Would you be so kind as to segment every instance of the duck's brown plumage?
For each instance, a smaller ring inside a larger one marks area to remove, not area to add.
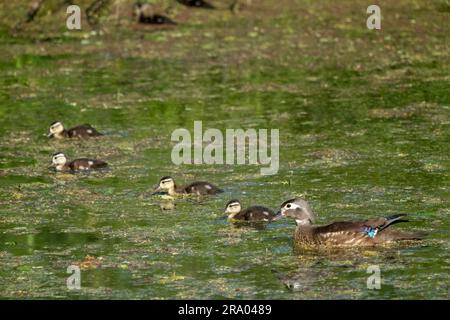
[[[88,124],[84,124],[79,126],[78,126],[65,130],[64,136],[71,138],[85,138],[102,136],[102,134],[98,132],[95,128]]]
[[[233,215],[233,220],[254,221],[272,221],[272,220],[275,216],[274,212],[268,208],[261,206],[252,206],[242,210],[234,216]]]
[[[179,193],[190,194],[207,195],[211,195],[223,192],[223,191],[214,185],[208,182],[202,181],[198,181],[190,184],[186,186],[180,187],[175,187],[178,194]]]
[[[75,171],[79,171],[97,169],[106,167],[108,164],[105,162],[101,160],[97,160],[85,158],[79,158],[81,159],[76,159],[67,164],[67,166],[70,170]]]
[[[186,6],[199,8],[210,9],[215,9],[215,7],[211,4],[203,0],[177,0],[177,2],[181,4]]]
[[[73,171],[71,172],[80,171],[86,171],[104,168],[108,166],[109,165],[105,162],[100,160],[96,160],[84,158],[81,159],[77,159],[63,165],[59,167],[57,167],[57,171]]]
[[[166,16],[160,13],[161,9],[154,5],[146,3],[136,3],[134,6],[133,16],[136,18],[137,22],[144,24],[176,24],[175,22]]]
[[[294,241],[297,245],[306,244],[340,245],[349,246],[373,245],[395,241],[408,240],[417,240],[422,239],[423,235],[419,233],[408,233],[390,229],[386,229],[395,223],[408,221],[401,218],[405,215],[397,215],[395,216],[357,221],[346,221],[336,222],[326,225],[321,226],[307,225],[297,225],[294,234]]]

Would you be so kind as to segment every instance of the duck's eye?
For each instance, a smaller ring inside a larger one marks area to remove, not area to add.
[[[287,208],[291,208],[291,204],[287,204],[286,206]]]

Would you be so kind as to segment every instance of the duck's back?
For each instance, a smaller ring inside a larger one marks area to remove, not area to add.
[[[408,233],[395,230],[388,228],[393,224],[407,221],[402,219],[403,215],[397,215],[395,216],[365,220],[347,221],[335,222],[327,225],[319,226],[297,226],[294,237],[296,243],[324,244],[327,245],[352,246],[356,246],[373,245],[381,243],[404,240],[416,240],[421,239],[422,235],[415,233]]]
[[[200,181],[196,182],[194,182],[184,187],[180,190],[184,193],[193,194],[204,195],[208,195],[215,194],[223,192],[223,191],[212,184],[208,182]]]
[[[95,137],[102,136],[102,134],[98,132],[95,128],[88,124],[82,124],[84,125],[77,126],[67,130],[67,134],[69,138],[73,138],[77,137],[82,138]]]
[[[103,161],[99,160],[94,160],[86,158],[82,158],[74,160],[68,164],[69,168],[74,171],[81,171],[95,169],[103,168],[107,166],[107,163]]]
[[[239,220],[252,221],[271,221],[275,215],[273,211],[268,208],[261,206],[252,206],[250,207],[245,209],[235,216],[235,219]]]

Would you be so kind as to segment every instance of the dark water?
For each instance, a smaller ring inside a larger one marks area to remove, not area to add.
[[[325,39],[339,38],[343,45],[314,40],[314,34],[304,31],[304,45],[294,42],[295,32],[277,34],[276,30],[306,30],[291,14],[286,14],[257,23],[259,30],[239,19],[210,22],[208,31],[197,23],[168,30],[118,36],[89,36],[87,44],[76,37],[33,43],[29,39],[2,37],[0,55],[0,292],[2,298],[22,297],[83,298],[264,298],[283,299],[344,298],[449,299],[450,121],[449,59],[440,46],[448,33],[438,25],[422,38],[406,27],[403,31],[389,30],[391,39],[345,29]],[[291,241],[294,225],[282,220],[263,229],[233,226],[223,218],[223,207],[230,198],[240,198],[245,206],[259,204],[277,209],[284,200],[301,195],[310,201],[320,223],[343,219],[354,219],[407,212],[412,222],[395,227],[430,232],[426,240],[418,244],[353,250],[308,250],[294,255]],[[263,128],[280,130],[280,171],[274,176],[260,176],[260,166],[228,165],[172,165],[170,134],[179,127],[192,131],[194,121],[202,120],[204,128]],[[203,179],[222,187],[226,191],[217,197],[169,199],[148,196],[160,177],[171,174],[180,184]],[[72,175],[48,170],[53,152],[62,151],[71,159],[86,156],[100,158],[110,163],[111,171]],[[68,126],[89,122],[107,136],[89,141],[48,141],[45,135],[51,122],[61,120]],[[70,291],[66,288],[67,266],[81,263],[81,291]],[[367,290],[367,269],[372,264],[381,268],[382,284],[381,290]],[[362,52],[368,44],[376,46],[374,58]],[[394,47],[397,39],[403,39],[402,48]],[[175,205],[173,210],[161,209]]]

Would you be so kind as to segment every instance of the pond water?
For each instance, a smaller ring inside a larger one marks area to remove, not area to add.
[[[427,29],[419,34],[406,23],[376,36],[352,22],[339,22],[332,11],[310,4],[302,4],[311,15],[301,20],[289,12],[261,13],[260,19],[224,14],[165,29],[144,29],[98,34],[86,32],[42,39],[41,35],[11,37],[2,30],[0,43],[0,298],[46,298],[97,299],[116,298],[149,299],[231,298],[285,299],[342,298],[449,299],[450,128],[450,106],[448,40],[449,31],[442,14],[424,8],[413,13],[423,16]],[[295,254],[292,249],[293,221],[282,220],[262,228],[232,225],[224,218],[223,207],[232,198],[240,198],[244,206],[260,204],[277,210],[283,201],[298,195],[309,200],[321,223],[407,213],[411,222],[394,226],[399,229],[428,231],[429,235],[420,243],[361,249],[309,249]],[[262,176],[258,165],[174,165],[171,160],[171,133],[178,128],[192,129],[198,119],[205,128],[280,129],[280,168],[276,175]],[[167,199],[149,195],[161,177],[171,174],[180,185],[196,180],[208,180],[226,191],[216,197]],[[56,173],[48,168],[53,152],[62,151],[71,159],[87,156],[106,160],[112,170],[87,174]],[[89,122],[106,136],[86,141],[49,141],[46,137],[49,124],[58,119],[69,127]],[[81,290],[66,289],[66,268],[71,265],[81,266]],[[368,267],[379,265],[383,283],[380,290],[367,290]],[[343,5],[344,17],[353,9]]]

